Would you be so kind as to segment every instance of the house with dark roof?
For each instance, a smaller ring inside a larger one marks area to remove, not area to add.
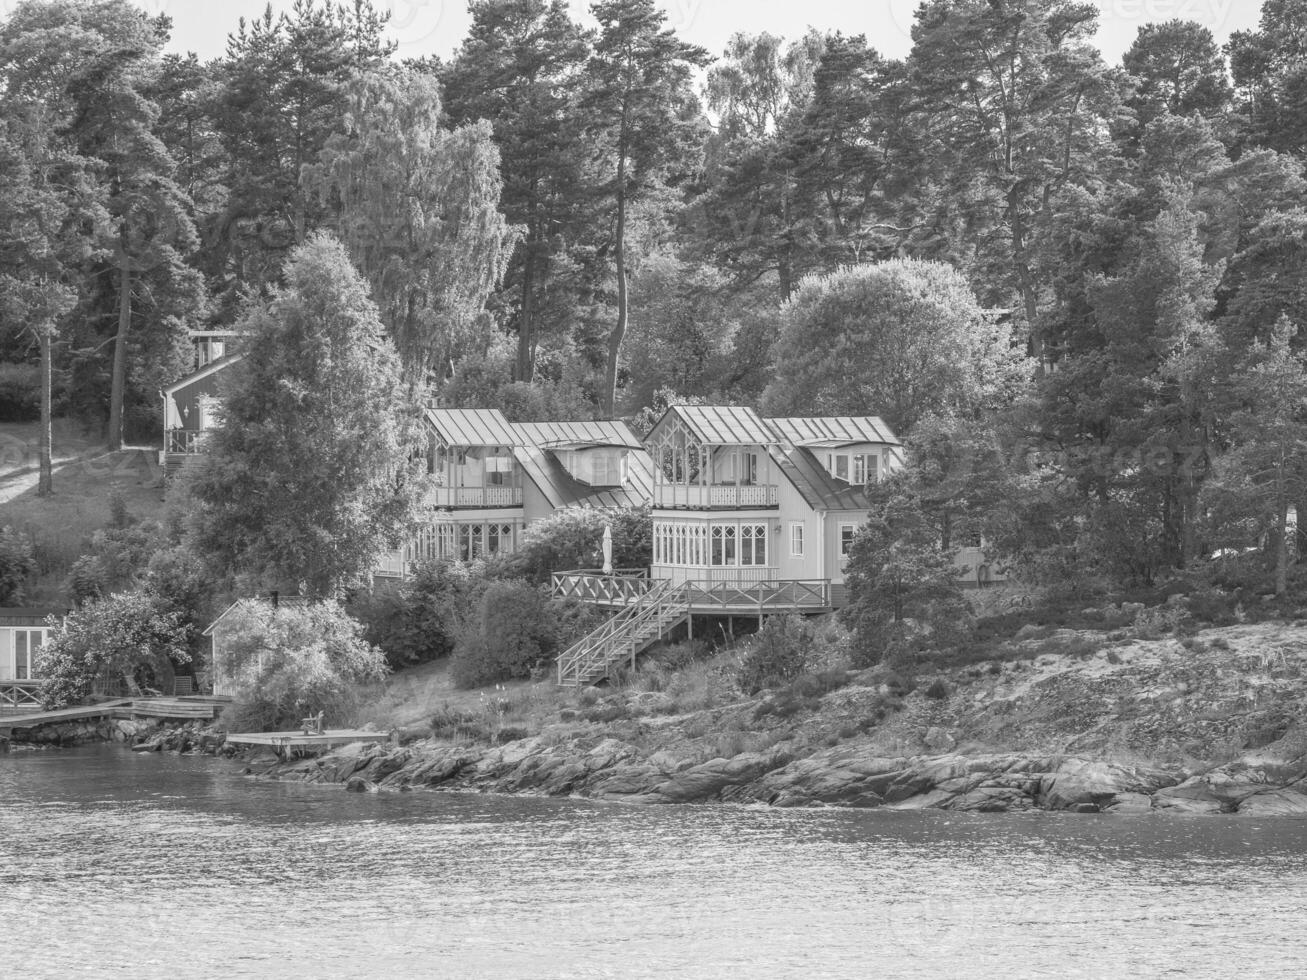
[[[195,331],[190,334],[194,349],[194,370],[161,391],[164,443],[159,462],[169,473],[177,470],[189,457],[198,453],[201,438],[216,425],[220,379],[221,373],[241,359],[240,353],[230,351],[230,345],[239,335],[231,331]]]
[[[414,538],[401,550],[386,556],[377,574],[403,577],[417,562],[441,558],[464,560],[517,550],[525,526],[568,506],[614,507],[648,502],[652,484],[652,466],[638,436],[623,422],[603,421],[510,423],[498,410],[434,408],[425,413],[429,439],[427,466],[433,485],[423,503],[427,516]]]

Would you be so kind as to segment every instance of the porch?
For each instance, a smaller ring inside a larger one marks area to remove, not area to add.
[[[40,680],[0,680],[0,716],[23,712],[39,711],[41,707],[40,691],[44,682]]]
[[[635,603],[659,584],[684,587],[691,614],[700,615],[765,615],[783,612],[820,613],[833,609],[832,583],[827,579],[785,580],[777,578],[775,569],[736,569],[725,569],[700,577],[681,575],[675,578],[651,577],[646,570],[617,570],[608,575],[596,570],[579,570],[554,573],[551,584],[553,597],[575,599],[608,609],[620,609]],[[703,572],[696,569],[678,569],[677,572]]]

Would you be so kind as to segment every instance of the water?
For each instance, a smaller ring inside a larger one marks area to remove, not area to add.
[[[1307,821],[938,814],[714,807],[656,808],[458,794],[353,795],[329,788],[250,781],[232,763],[97,748],[0,756],[0,977],[266,977],[911,977],[1304,976],[1307,957]]]

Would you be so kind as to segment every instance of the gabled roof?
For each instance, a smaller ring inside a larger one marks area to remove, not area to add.
[[[511,425],[498,409],[467,409],[433,408],[426,411],[426,418],[446,445],[462,447],[494,446],[511,447],[517,444],[519,440]]]
[[[861,443],[900,444],[898,439],[886,424],[879,417],[861,416],[857,417],[806,417],[772,418],[763,420],[783,437],[798,446],[812,446],[831,447]]]
[[[772,451],[771,457],[803,498],[815,510],[867,510],[870,506],[870,502],[863,488],[833,477],[817,460],[811,451],[804,447],[797,446]]]
[[[238,599],[230,604],[202,633],[203,636],[212,636],[215,629],[232,612],[239,607],[253,603],[260,603],[272,607],[272,602],[270,598],[259,597]],[[320,601],[314,597],[292,595],[278,597],[276,609],[285,606],[305,605]]]
[[[653,467],[649,455],[641,448],[627,454],[628,480],[624,487],[592,487],[575,480],[550,450],[536,446],[519,446],[514,449],[514,457],[527,475],[555,509],[575,505],[598,507],[634,506],[646,503],[652,498]]]
[[[199,369],[187,375],[163,389],[164,396],[170,395],[181,389],[220,371],[242,359],[244,356],[243,352],[235,352],[215,359]]]
[[[657,429],[671,415],[678,416],[702,443],[710,445],[767,445],[776,442],[776,435],[752,409],[735,406],[704,406],[674,405],[669,407],[653,428]]]
[[[511,423],[511,428],[518,434],[519,444],[550,448],[575,448],[616,446],[634,449],[642,448],[641,440],[624,421],[563,421],[559,422],[525,422]]]

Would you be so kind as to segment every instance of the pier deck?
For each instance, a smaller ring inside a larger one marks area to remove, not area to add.
[[[306,734],[299,732],[232,733],[226,736],[227,744],[271,747],[282,753],[302,749],[325,749],[357,742],[376,743],[389,742],[393,736],[388,732],[365,731],[342,729],[338,730],[328,729],[319,734]]]
[[[182,720],[187,719],[212,720],[230,698],[195,696],[191,697],[155,697],[123,698],[107,701],[94,705],[5,716],[0,716],[0,732],[38,727],[43,725],[100,718],[127,719],[143,717],[153,717]]]

